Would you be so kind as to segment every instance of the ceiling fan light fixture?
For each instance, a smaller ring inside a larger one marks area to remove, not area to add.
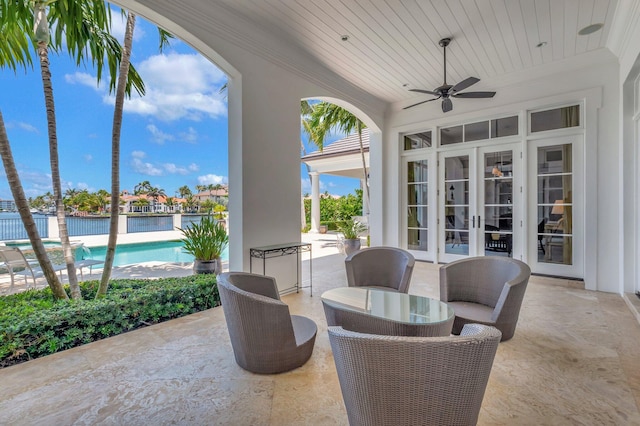
[[[541,48],[547,45],[548,43],[546,41],[543,41],[539,42],[536,46],[537,48]]]
[[[348,41],[350,37],[349,36],[349,35],[344,34],[346,35],[341,35],[340,39],[343,43],[344,42]]]
[[[462,92],[469,87],[479,82],[481,79],[474,77],[469,77],[453,85],[447,84],[447,70],[446,49],[452,39],[450,38],[444,38],[439,41],[439,45],[443,48],[443,84],[433,90],[419,89],[411,88],[409,91],[427,94],[434,97],[429,99],[404,107],[405,110],[425,103],[442,99],[441,104],[442,113],[452,111],[453,107],[452,98],[491,98],[497,93],[488,91]]]
[[[579,30],[578,34],[581,35],[588,35],[600,30],[603,26],[605,24],[601,23],[595,23],[587,26]]]

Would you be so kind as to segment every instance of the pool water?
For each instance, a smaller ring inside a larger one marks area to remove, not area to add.
[[[114,262],[114,266],[121,266],[153,261],[177,263],[186,263],[194,261],[194,256],[183,251],[183,243],[180,241],[162,241],[160,242],[153,242],[130,244],[118,244],[116,250]],[[85,258],[89,258],[99,260],[104,260],[106,256],[106,246],[90,247],[90,253],[85,253]],[[222,260],[228,260],[228,249],[222,253]]]

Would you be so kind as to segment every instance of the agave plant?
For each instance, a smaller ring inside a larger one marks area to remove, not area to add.
[[[184,251],[194,256],[196,260],[209,261],[219,259],[223,252],[228,247],[229,238],[224,226],[216,222],[214,218],[210,216],[202,217],[201,223],[193,223],[190,227],[184,229],[178,228],[182,233],[184,237],[181,241],[184,243]]]

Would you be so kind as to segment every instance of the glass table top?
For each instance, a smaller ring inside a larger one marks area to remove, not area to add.
[[[435,299],[419,296],[382,290],[357,287],[341,287],[329,290],[322,294],[321,299],[331,307],[343,310],[362,313],[376,317],[408,324],[432,324],[447,321],[455,315],[453,309],[445,303]]]

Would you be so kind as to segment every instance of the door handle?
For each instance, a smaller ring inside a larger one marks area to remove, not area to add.
[[[475,228],[475,214],[472,218],[472,228]]]

